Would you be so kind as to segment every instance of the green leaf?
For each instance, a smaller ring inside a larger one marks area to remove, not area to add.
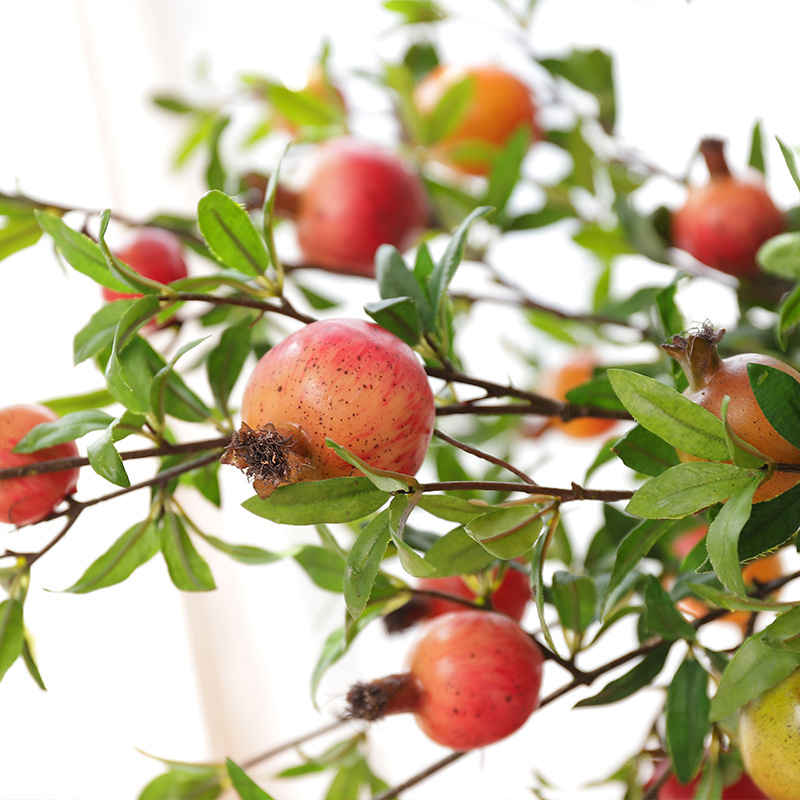
[[[382,4],[384,9],[398,13],[402,15],[406,24],[426,23],[439,21],[446,18],[445,12],[432,0],[385,0]]]
[[[68,414],[53,422],[41,423],[30,430],[13,448],[13,452],[28,453],[77,439],[90,432],[106,428],[114,419],[108,414],[100,410],[88,410]]]
[[[613,451],[627,467],[635,471],[646,475],[655,476],[680,463],[675,447],[665,442],[642,426],[637,424],[624,434],[612,447]]]
[[[520,181],[522,164],[530,146],[531,138],[531,132],[529,126],[523,124],[509,139],[494,159],[489,176],[489,182],[486,193],[482,201],[483,204],[495,208],[498,213],[504,210],[516,185]]]
[[[783,298],[779,308],[779,318],[777,328],[777,337],[779,345],[782,349],[786,349],[787,345],[787,337],[800,321],[800,282]]]
[[[765,163],[763,149],[761,126],[761,121],[757,119],[751,132],[751,143],[748,161],[748,165],[753,168],[764,174],[765,172]],[[673,330],[680,330],[680,328],[676,328]]]
[[[491,213],[493,209],[487,206],[480,206],[469,213],[453,234],[442,256],[435,264],[430,280],[430,295],[431,305],[435,312],[440,311],[448,287],[463,257],[469,230],[474,221]]]
[[[549,204],[537,211],[525,213],[512,217],[503,225],[503,229],[507,232],[525,230],[532,230],[551,225],[564,219],[574,216],[574,209]]]
[[[778,137],[776,137],[790,173],[798,189],[800,189],[800,169],[798,166],[796,155],[794,150],[787,145]]]
[[[205,175],[208,188],[214,190],[224,190],[226,181],[226,172],[221,159],[220,144],[223,133],[231,121],[229,116],[219,116],[212,122],[207,140],[208,150],[208,161]]]
[[[91,316],[88,323],[78,331],[73,340],[73,363],[76,365],[88,359],[96,356],[104,350],[112,346],[116,330],[120,320],[136,301],[132,299],[121,299],[116,301],[103,304],[98,311]]]
[[[24,632],[24,638],[21,655],[30,675],[43,692],[47,690],[39,670],[34,654],[30,635],[26,628]]]
[[[321,97],[309,90],[293,90],[281,85],[271,85],[268,94],[270,101],[278,112],[290,122],[300,126],[311,126],[318,127],[330,125],[343,120],[343,110],[341,104]],[[334,93],[331,88],[332,98]]]
[[[344,556],[340,553],[326,548],[314,545],[306,545],[295,549],[292,554],[297,563],[301,566],[316,585],[325,590],[338,594],[342,594],[346,562]]]
[[[360,617],[367,605],[391,537],[389,522],[389,512],[387,508],[371,520],[363,529],[353,544],[347,557],[344,578],[344,597],[348,612],[354,620]]]
[[[198,225],[203,236],[214,255],[224,264],[248,275],[261,275],[270,267],[270,261],[265,242],[252,222],[246,210],[234,200],[216,189],[212,189],[201,198],[198,204]]]
[[[6,219],[5,223],[0,229],[0,260],[37,243],[41,237],[43,232],[33,213],[25,215]]]
[[[114,401],[107,389],[101,389],[80,394],[56,398],[52,398],[40,401],[58,415],[62,416],[79,411],[92,411],[104,406],[110,406]]]
[[[130,487],[130,481],[121,458],[114,445],[114,435],[116,426],[123,418],[119,417],[111,422],[101,435],[87,446],[87,455],[91,468],[99,475],[115,485],[125,488]]]
[[[185,591],[208,591],[216,588],[213,577],[208,565],[192,544],[182,519],[174,513],[166,513],[159,523],[158,528],[160,549],[164,557],[171,580],[178,589]]]
[[[410,495],[401,494],[392,498],[388,511],[389,515],[389,531],[392,542],[397,550],[398,557],[403,568],[406,572],[415,577],[427,577],[435,573],[435,568],[421,557],[405,540],[403,536],[406,517],[415,504],[419,496],[414,496],[413,502]]]
[[[792,376],[776,368],[762,364],[749,363],[747,367],[750,383],[759,406],[769,422],[781,436],[796,447],[800,447],[800,383]]]
[[[628,575],[647,554],[653,546],[664,534],[668,532],[674,523],[671,521],[659,520],[646,520],[627,533],[617,548],[614,566],[605,594],[604,605],[606,609],[616,590],[623,582]]]
[[[350,522],[361,519],[379,509],[388,499],[387,493],[376,488],[368,478],[356,477],[342,477],[323,481],[305,482],[278,487],[268,499],[263,500],[255,496],[242,503],[243,508],[263,518],[282,524],[299,525]]]
[[[442,494],[425,493],[418,502],[418,506],[434,516],[451,522],[466,523],[481,514],[486,513],[487,509],[486,504],[478,504],[457,496]]]
[[[713,414],[672,389],[651,378],[629,370],[609,369],[607,373],[616,394],[637,422],[670,444],[689,454],[706,459],[721,461],[727,460],[729,456],[721,421]]]
[[[800,232],[794,231],[779,234],[769,239],[760,246],[756,255],[757,262],[765,272],[778,277],[796,281],[800,276]]]
[[[435,541],[431,547],[426,551],[425,559],[431,566],[435,567],[437,577],[467,574],[474,574],[486,568],[495,560],[494,556],[467,534],[463,527],[458,527],[450,531]]]
[[[696,774],[704,758],[704,742],[710,727],[709,716],[708,675],[699,663],[691,658],[687,658],[679,667],[668,688],[665,714],[667,747],[674,772],[681,783],[689,783]]]
[[[215,800],[223,793],[219,774],[217,769],[213,767],[207,767],[202,770],[194,770],[172,769],[149,782],[138,796],[138,800]]]
[[[800,630],[800,607],[796,607],[779,617],[764,630],[745,639],[734,655],[722,675],[717,692],[711,703],[711,722],[719,721],[785,678],[800,665],[800,652],[774,648],[765,643],[764,638],[774,637],[779,638],[787,632],[794,633]]]
[[[784,543],[800,528],[800,483],[769,501],[754,504],[750,516],[739,537],[739,560],[745,562],[772,550]]]
[[[365,303],[364,310],[379,325],[394,334],[408,344],[413,347],[419,343],[421,336],[421,328],[417,305],[415,301],[409,297],[403,297]]]
[[[264,549],[249,545],[242,545],[232,544],[207,534],[201,534],[202,538],[209,544],[215,548],[228,555],[235,560],[245,564],[256,565],[273,563],[284,558],[284,554],[275,553]]]
[[[677,608],[674,601],[670,595],[663,587],[658,579],[651,575],[646,580],[644,597],[645,603],[645,618],[648,631],[660,636],[666,641],[674,641],[680,639],[692,641],[697,637],[694,627],[688,622]]]
[[[374,486],[384,492],[406,492],[413,491],[419,487],[419,483],[413,476],[409,476],[402,473],[372,467],[363,460],[344,447],[327,438],[326,445],[332,448],[342,459],[363,472],[365,476],[372,482]]]
[[[724,505],[709,527],[706,539],[706,544],[710,561],[718,577],[728,591],[742,598],[746,593],[739,556],[739,536],[751,513],[753,495],[760,481],[756,480],[731,497]]]
[[[123,292],[128,291],[130,287],[112,275],[99,245],[87,236],[72,229],[57,215],[38,210],[34,212],[39,225],[54,241],[59,251],[70,266],[77,271],[89,277],[97,283],[110,289]]]
[[[642,660],[626,673],[620,677],[611,681],[596,694],[582,700],[575,704],[574,708],[595,706],[612,704],[628,697],[643,688],[650,686],[661,671],[671,647],[671,642],[661,645],[644,656]]]
[[[462,120],[473,98],[475,87],[475,80],[470,76],[466,76],[448,87],[429,116],[425,117],[425,144],[429,146],[436,144],[456,129]]]
[[[202,401],[190,392],[183,382],[173,371],[177,360],[183,355],[204,341],[206,337],[186,343],[180,348],[165,366],[154,375],[150,385],[150,408],[153,416],[159,425],[163,425],[166,411],[168,392],[172,389],[172,401],[171,409],[174,415],[190,421],[201,421],[210,417],[210,413],[204,414],[196,411],[198,405],[204,407]],[[187,394],[192,395],[188,410],[183,407],[181,395]]]
[[[207,378],[218,406],[223,415],[228,416],[228,403],[232,391],[251,350],[251,331],[249,319],[226,327],[223,332],[217,345],[209,352],[206,362]]]
[[[715,504],[726,500],[753,483],[755,477],[763,477],[760,472],[741,468],[731,464],[712,462],[689,462],[672,467],[661,474],[651,478],[636,491],[626,507],[628,513],[647,519],[679,519]]]
[[[597,597],[595,584],[591,577],[584,575],[577,575],[564,571],[559,570],[554,573],[551,588],[553,603],[556,608],[561,624],[564,628],[580,634],[584,632],[595,618],[596,604]]]
[[[107,551],[94,561],[77,581],[64,591],[71,593],[80,594],[86,593],[117,584],[125,580],[139,567],[151,559],[159,549],[159,542],[157,526],[152,520],[148,519],[129,527]]]
[[[22,652],[24,641],[24,633],[23,610],[22,604],[12,597],[0,603],[0,680]]]
[[[241,800],[273,800],[271,796],[254,782],[245,772],[244,770],[229,758],[226,758],[226,769],[234,789]]]
[[[538,63],[554,75],[561,77],[595,96],[598,102],[598,119],[606,132],[611,133],[615,125],[616,109],[612,55],[599,49],[586,50],[574,49],[563,59],[543,59]]]
[[[530,550],[542,530],[541,510],[537,507],[516,506],[509,508],[495,509],[476,517],[464,526],[467,533],[491,554],[502,559],[509,560],[521,556]]]

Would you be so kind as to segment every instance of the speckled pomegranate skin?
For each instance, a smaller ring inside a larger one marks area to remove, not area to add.
[[[242,420],[254,430],[271,422],[280,433],[293,436],[296,452],[310,463],[299,480],[315,480],[361,474],[324,443],[327,436],[374,467],[414,475],[423,463],[432,435],[435,413],[433,394],[423,367],[412,349],[397,337],[375,324],[353,319],[316,321],[291,335],[267,352],[259,361],[244,391],[242,410]]]
[[[75,491],[80,469],[74,469],[28,476],[0,481],[0,521],[20,526],[37,523],[43,519],[68,495]],[[63,443],[31,453],[16,453],[12,450],[32,428],[41,423],[57,421],[58,416],[45,406],[34,404],[17,404],[0,409],[0,468],[18,467],[54,459],[77,456],[78,450],[74,442]]]
[[[538,646],[514,620],[503,614],[483,611],[463,611],[446,614],[428,623],[425,633],[410,654],[409,673],[414,676],[421,691],[414,713],[418,725],[428,737],[446,747],[461,751],[483,747],[505,738],[520,728],[538,706],[542,674],[543,655]]]

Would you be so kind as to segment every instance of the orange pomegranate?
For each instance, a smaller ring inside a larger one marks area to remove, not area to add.
[[[530,88],[514,75],[506,70],[494,65],[471,66],[439,65],[426,75],[415,88],[413,97],[416,108],[423,117],[430,117],[448,90],[466,78],[472,81],[472,96],[464,114],[452,130],[448,131],[431,149],[434,157],[461,172],[476,175],[485,175],[490,172],[494,156],[520,127],[528,128],[532,142],[542,137],[536,120],[537,110]]]
[[[734,434],[766,456],[779,463],[800,464],[800,450],[783,438],[770,424],[757,403],[749,381],[747,365],[751,363],[774,367],[800,381],[800,373],[785,363],[771,356],[750,353],[721,358],[717,348],[725,330],[714,331],[705,325],[699,331],[686,337],[675,335],[670,344],[663,345],[664,350],[680,363],[688,379],[688,386],[684,395],[717,416],[721,416],[721,404],[726,395],[730,397],[726,420]],[[800,473],[776,471],[772,477],[762,483],[755,492],[754,502],[766,501],[782,493],[800,481]],[[679,458],[683,461],[703,460],[679,450]]]

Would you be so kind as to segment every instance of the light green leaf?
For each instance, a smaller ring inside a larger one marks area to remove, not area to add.
[[[178,589],[185,591],[208,591],[216,588],[209,566],[192,544],[182,519],[174,513],[167,513],[159,522],[159,544],[166,563],[171,580]]]
[[[419,484],[415,477],[392,471],[374,468],[342,446],[327,437],[326,442],[327,446],[332,447],[337,454],[348,463],[362,471],[367,478],[372,482],[374,486],[384,492],[410,492],[419,488]]]
[[[387,508],[371,520],[363,529],[353,544],[347,557],[344,579],[344,597],[348,612],[354,620],[360,617],[366,607],[391,537],[389,521],[389,512]]]
[[[511,508],[495,509],[476,517],[464,526],[467,533],[491,554],[497,557],[509,560],[528,553],[541,532],[542,526],[541,509],[535,506],[516,506]]]
[[[0,680],[22,652],[24,641],[24,633],[23,610],[22,604],[12,597],[0,603]]]

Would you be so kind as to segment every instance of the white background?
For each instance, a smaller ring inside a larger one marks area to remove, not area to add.
[[[134,797],[161,767],[138,751],[192,762],[229,756],[239,761],[327,722],[341,707],[341,697],[351,682],[397,671],[410,639],[387,640],[376,625],[322,683],[319,712],[313,708],[308,689],[313,662],[324,639],[344,618],[340,605],[315,587],[292,561],[266,567],[242,567],[208,552],[219,590],[203,596],[184,596],[172,587],[158,558],[123,584],[85,597],[61,594],[118,535],[145,512],[146,497],[134,496],[87,512],[75,530],[36,566],[26,611],[48,692],[41,692],[17,663],[0,683],[0,799],[114,800]],[[152,108],[151,95],[166,90],[208,97],[215,90],[198,88],[196,73],[203,60],[220,95],[232,86],[235,73],[255,70],[299,86],[324,36],[333,42],[333,70],[347,82],[364,132],[391,137],[395,132],[367,84],[346,77],[353,67],[375,68],[378,57],[399,53],[405,43],[377,2],[154,0],[29,0],[24,4],[1,0],[3,104],[0,132],[0,188],[78,207],[111,208],[135,219],[163,209],[191,213],[203,191],[199,166],[177,175],[168,169],[181,129],[175,119]],[[561,54],[570,47],[601,47],[614,53],[621,137],[672,174],[683,173],[701,136],[724,135],[733,168],[745,163],[753,121],[763,120],[771,188],[780,205],[796,204],[797,196],[773,137],[797,144],[796,45],[800,6],[789,2],[584,2],[541,0],[530,43],[537,55]],[[513,738],[468,758],[404,795],[409,798],[526,798],[535,770],[574,797],[578,786],[607,774],[639,747],[659,698],[655,694],[605,711],[568,711],[577,694],[544,710]],[[0,406],[93,390],[101,381],[88,364],[71,367],[71,336],[98,306],[99,292],[85,277],[62,270],[46,241],[0,264]],[[538,296],[578,306],[586,296],[594,267],[559,228],[500,255],[502,266]],[[536,84],[544,80],[496,34],[487,2],[458,2],[463,19],[443,29],[441,51],[454,62],[506,61]],[[238,508],[250,491],[236,475],[225,475],[224,517],[199,504],[193,510],[208,532],[234,542],[249,541],[277,551],[307,536],[303,531],[271,529]],[[399,782],[445,753],[419,736],[411,719],[395,717],[375,729],[375,767],[391,783]],[[500,380],[529,378],[497,346],[518,341],[515,318],[484,309],[463,339],[483,376]],[[549,440],[553,450],[530,455],[541,479],[558,484],[580,476],[580,454],[562,440]],[[689,319],[735,323],[729,295],[717,287],[712,294],[692,291],[684,300]],[[321,796],[320,783],[270,782],[276,761],[252,772],[280,800]],[[3,548],[37,549],[54,531],[41,525],[37,530],[0,530]],[[668,272],[631,258],[620,272],[622,282],[669,281]],[[78,491],[81,498],[105,493],[108,485],[85,472]],[[353,314],[371,293],[361,282],[352,283]],[[682,193],[665,183],[657,200],[678,203]],[[545,692],[564,680],[557,670],[549,670]],[[149,475],[149,465],[138,464],[130,470],[133,480]],[[608,646],[617,652],[631,644],[619,639]],[[571,512],[575,526],[591,509]],[[558,353],[538,353],[544,362],[557,360]],[[607,788],[586,796],[613,797]],[[487,344],[485,330],[502,332]]]

